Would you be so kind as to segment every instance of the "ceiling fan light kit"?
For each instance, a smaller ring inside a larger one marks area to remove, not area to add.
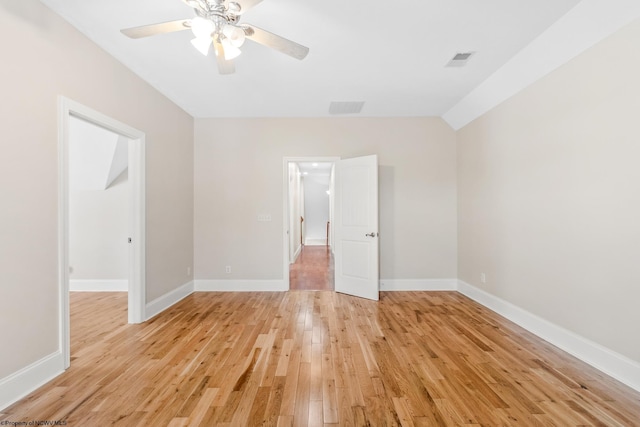
[[[263,0],[240,0],[236,1],[218,0],[181,0],[194,9],[196,16],[192,19],[185,19],[124,29],[120,32],[131,38],[140,38],[154,35],[191,29],[195,37],[190,43],[201,53],[206,56],[213,45],[220,74],[232,74],[236,69],[231,61],[242,53],[240,48],[247,39],[279,51],[292,57],[301,60],[308,54],[309,48],[250,24],[239,24],[240,16]]]
[[[215,25],[213,21],[197,16],[191,20],[191,29],[193,33],[196,38],[209,38],[215,30]]]
[[[236,46],[227,38],[223,38],[221,42],[224,52],[224,56],[226,60],[231,60],[237,57],[242,53],[240,49]]]
[[[240,28],[233,25],[228,24],[223,27],[222,32],[225,37],[225,39],[229,41],[233,46],[238,47],[242,46],[246,38],[246,35],[243,29]]]
[[[197,37],[193,39],[192,38],[191,42],[194,47],[205,56],[207,56],[212,43],[210,37],[200,38]]]

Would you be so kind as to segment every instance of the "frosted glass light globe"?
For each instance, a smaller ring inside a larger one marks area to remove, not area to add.
[[[224,26],[222,31],[224,36],[228,39],[233,46],[238,47],[242,46],[245,40],[245,32],[241,28],[231,25]]]
[[[196,38],[200,39],[209,38],[214,31],[215,30],[215,26],[213,22],[207,19],[200,17],[196,17],[191,20],[191,29]]]

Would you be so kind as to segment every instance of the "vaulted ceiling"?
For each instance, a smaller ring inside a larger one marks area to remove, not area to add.
[[[128,167],[128,139],[113,132],[72,116],[69,119],[69,186],[71,191],[93,191],[106,190]]]
[[[397,0],[390,2],[371,0],[265,0],[242,15],[241,22],[248,22],[309,47],[310,53],[302,62],[248,40],[242,47],[243,54],[235,60],[235,75],[219,75],[214,55],[204,56],[189,43],[193,36],[189,30],[133,40],[120,33],[123,28],[193,17],[195,12],[181,0],[41,0],[95,42],[194,117],[328,117],[330,102],[364,102],[360,116],[442,116],[456,128],[473,118],[467,111],[487,109],[482,103],[498,102],[519,86],[536,79],[640,14],[637,0]],[[474,52],[464,67],[446,67],[455,53]],[[493,79],[499,87],[506,81],[513,87],[505,91],[484,87]],[[515,68],[506,76],[500,76],[501,69]]]

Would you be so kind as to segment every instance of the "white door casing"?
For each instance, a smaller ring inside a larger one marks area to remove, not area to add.
[[[69,244],[68,240],[69,230],[69,117],[73,116],[84,120],[128,138],[129,178],[131,187],[129,208],[130,214],[129,276],[128,309],[128,323],[142,323],[145,319],[145,174],[145,134],[140,131],[70,99],[60,96],[58,100],[58,171],[59,175],[58,232],[58,269],[60,298],[59,303],[59,344],[66,370],[70,365],[70,328],[69,305]]]
[[[335,210],[335,291],[374,300],[379,300],[379,250],[378,227],[378,164],[376,155],[355,158],[336,161]]]

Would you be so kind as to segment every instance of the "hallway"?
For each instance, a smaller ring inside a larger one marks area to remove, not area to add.
[[[297,290],[334,291],[334,260],[329,246],[303,246],[300,254],[295,263],[290,265],[290,290]]]

